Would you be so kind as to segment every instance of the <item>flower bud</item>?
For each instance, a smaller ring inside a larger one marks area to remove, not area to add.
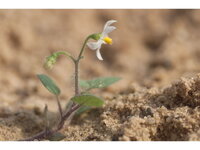
[[[55,54],[53,54],[50,56],[46,57],[46,60],[44,66],[46,69],[52,69],[54,64],[55,64],[57,59],[58,55],[54,53]]]

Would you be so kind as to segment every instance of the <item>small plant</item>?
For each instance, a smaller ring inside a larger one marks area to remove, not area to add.
[[[42,74],[37,75],[40,80],[44,86],[50,92],[55,96],[57,103],[60,117],[58,123],[55,127],[51,128],[49,127],[49,123],[47,115],[48,108],[46,104],[45,109],[45,116],[46,125],[44,130],[36,135],[32,137],[23,140],[27,141],[47,139],[50,140],[62,140],[65,136],[60,133],[59,134],[59,130],[63,128],[65,122],[70,120],[74,115],[82,113],[86,110],[91,109],[96,107],[100,107],[105,103],[102,99],[96,96],[91,94],[90,91],[95,88],[105,88],[121,79],[117,77],[102,77],[91,80],[79,80],[79,66],[80,60],[84,58],[83,53],[86,45],[91,49],[96,51],[96,55],[99,60],[103,60],[103,59],[100,53],[100,49],[102,44],[112,44],[112,39],[107,35],[111,32],[117,28],[110,25],[116,21],[114,20],[109,20],[105,25],[102,33],[97,33],[89,35],[84,42],[79,54],[77,58],[73,57],[70,53],[66,52],[55,52],[50,56],[46,58],[45,65],[46,68],[52,69],[57,60],[60,55],[66,55],[69,59],[73,61],[75,68],[74,85],[75,83],[75,93],[73,97],[69,101],[67,105],[66,109],[63,109],[60,103],[59,97],[62,92],[52,79],[46,75]],[[94,42],[89,42],[90,38],[96,41]],[[80,85],[81,91],[79,88]]]

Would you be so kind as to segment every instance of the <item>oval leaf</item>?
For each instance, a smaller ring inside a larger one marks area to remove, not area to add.
[[[37,75],[40,80],[44,86],[48,89],[48,91],[55,95],[59,95],[61,91],[60,90],[57,86],[53,81],[53,80],[46,75],[42,74],[38,75]]]
[[[122,78],[116,77],[99,77],[101,78],[97,78],[92,80],[81,80],[80,82],[80,86],[83,88],[87,89],[87,90],[95,88],[104,88],[120,80]]]
[[[76,96],[71,99],[73,101],[77,103],[85,106],[94,107],[101,107],[104,103],[105,102],[101,99],[95,96],[91,95],[82,95],[80,96]]]

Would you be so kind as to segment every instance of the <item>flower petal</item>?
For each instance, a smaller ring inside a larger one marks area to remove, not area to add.
[[[104,30],[109,26],[114,23],[118,21],[115,20],[109,20],[109,22],[108,20],[104,26]]]
[[[116,29],[116,27],[112,26],[108,26],[102,33],[102,37],[107,37],[108,36],[108,32],[109,33]]]
[[[116,27],[112,26],[110,26],[111,24],[117,22],[116,20],[112,20],[108,21],[105,25],[102,33],[102,37],[104,37],[108,36],[108,32],[109,33],[116,29]]]
[[[100,48],[102,43],[101,40],[96,41],[98,42],[88,42],[87,45],[90,49],[95,50],[99,48]]]
[[[100,47],[98,50],[97,48],[96,55],[99,60],[103,60],[103,59],[100,52]]]

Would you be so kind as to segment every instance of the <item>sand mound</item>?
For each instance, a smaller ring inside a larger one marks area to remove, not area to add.
[[[153,88],[149,89],[135,85],[133,85],[128,89],[129,93],[114,95],[105,96],[106,103],[103,108],[92,110],[79,116],[76,116],[70,125],[65,127],[61,132],[67,137],[63,140],[121,140],[146,141],[157,140],[174,141],[200,140],[199,132],[200,124],[200,82],[200,73],[198,75],[192,78],[183,78],[166,88],[160,89]],[[35,108],[32,113],[27,111],[17,112],[19,113],[8,112],[1,110],[1,119],[0,123],[1,129],[0,140],[15,140],[19,138],[23,138],[42,130],[43,126],[43,119],[41,110],[39,108]],[[50,119],[56,121],[56,115],[52,113],[50,116],[55,116]]]
[[[160,90],[156,89],[147,89],[135,86],[132,87],[133,92],[126,94],[116,95],[111,98],[106,98],[106,104],[104,108],[100,110],[91,112],[86,116],[82,119],[78,118],[64,133],[68,135],[66,139],[68,138],[72,140],[139,140],[143,140],[147,141],[156,140],[174,141],[185,140],[199,140],[200,116],[200,97],[200,73],[196,77],[187,79],[183,78],[175,83],[174,83],[169,87]],[[76,127],[72,126],[75,125]]]

